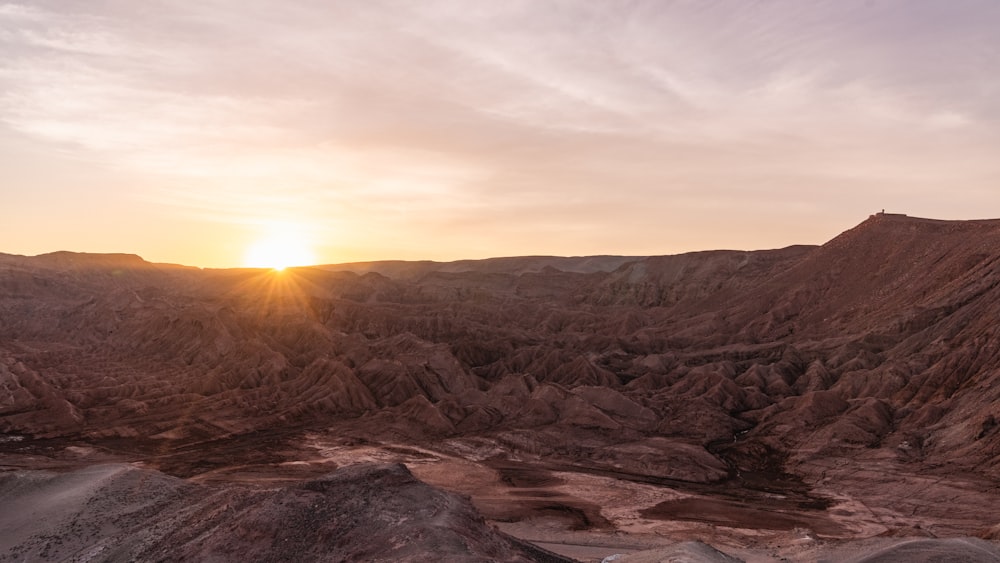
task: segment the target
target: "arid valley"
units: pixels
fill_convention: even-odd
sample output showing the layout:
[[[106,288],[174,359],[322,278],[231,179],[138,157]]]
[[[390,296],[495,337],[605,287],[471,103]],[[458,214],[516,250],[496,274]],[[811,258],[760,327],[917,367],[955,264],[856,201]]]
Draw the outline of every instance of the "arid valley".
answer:
[[[406,560],[615,561],[1000,561],[1000,525],[1000,221],[942,221],[878,213],[823,245],[761,251],[713,251],[654,257],[524,257],[455,262],[371,262],[287,269],[202,269],[146,262],[137,256],[57,253],[36,256],[0,255],[0,561],[273,561]]]

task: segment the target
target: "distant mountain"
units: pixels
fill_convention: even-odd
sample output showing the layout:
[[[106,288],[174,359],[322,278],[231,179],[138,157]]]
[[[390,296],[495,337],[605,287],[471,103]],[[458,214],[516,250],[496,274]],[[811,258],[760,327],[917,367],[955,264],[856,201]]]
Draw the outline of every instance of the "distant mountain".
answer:
[[[456,273],[464,273],[468,272],[513,274],[536,273],[549,269],[577,273],[610,272],[624,264],[645,258],[632,256],[595,256],[573,257],[541,256],[525,256],[453,261],[449,262],[421,261],[405,261],[393,260],[322,265],[315,267],[326,270],[361,273],[375,272],[390,278],[404,280],[414,280],[433,272]]]

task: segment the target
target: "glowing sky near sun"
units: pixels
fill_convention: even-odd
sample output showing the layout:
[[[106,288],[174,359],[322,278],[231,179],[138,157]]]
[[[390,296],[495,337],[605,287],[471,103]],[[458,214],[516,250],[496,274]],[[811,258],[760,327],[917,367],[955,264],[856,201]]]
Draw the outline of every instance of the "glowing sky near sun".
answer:
[[[992,0],[545,1],[199,1],[129,0],[0,2],[0,252],[31,254],[60,250],[137,253],[150,260],[223,267],[246,264],[250,250],[279,225],[293,225],[296,249],[319,262],[377,259],[449,259],[532,254],[663,254],[711,248],[760,248],[823,242],[880,209],[941,218],[1000,218],[1000,3]]]

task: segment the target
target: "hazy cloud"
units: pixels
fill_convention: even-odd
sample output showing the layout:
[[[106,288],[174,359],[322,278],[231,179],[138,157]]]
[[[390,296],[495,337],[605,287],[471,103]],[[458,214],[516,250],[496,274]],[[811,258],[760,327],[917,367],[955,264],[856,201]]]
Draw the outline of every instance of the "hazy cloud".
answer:
[[[53,144],[60,159],[69,155],[128,175],[123,197],[167,207],[194,220],[246,225],[305,217],[315,222],[318,237],[362,230],[381,240],[360,241],[356,249],[433,257],[550,252],[667,252],[720,245],[749,246],[818,242],[882,206],[923,215],[999,216],[997,148],[1000,132],[1000,5],[992,1],[897,1],[623,2],[530,1],[518,2],[196,2],[102,0],[97,2],[0,3],[0,135]],[[935,205],[946,189],[952,204]],[[784,220],[789,228],[759,227]]]

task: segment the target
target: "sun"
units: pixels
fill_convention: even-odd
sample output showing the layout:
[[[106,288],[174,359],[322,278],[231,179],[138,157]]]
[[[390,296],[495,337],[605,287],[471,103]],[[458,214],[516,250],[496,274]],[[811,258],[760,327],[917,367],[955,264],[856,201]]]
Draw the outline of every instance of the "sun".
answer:
[[[316,263],[315,256],[305,238],[294,232],[288,231],[271,233],[265,237],[258,240],[248,247],[245,255],[244,266],[254,268],[270,268],[276,271],[281,271],[288,267],[297,266],[311,265]]]

